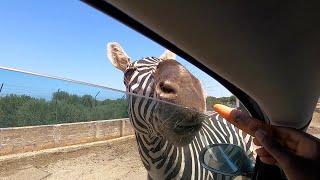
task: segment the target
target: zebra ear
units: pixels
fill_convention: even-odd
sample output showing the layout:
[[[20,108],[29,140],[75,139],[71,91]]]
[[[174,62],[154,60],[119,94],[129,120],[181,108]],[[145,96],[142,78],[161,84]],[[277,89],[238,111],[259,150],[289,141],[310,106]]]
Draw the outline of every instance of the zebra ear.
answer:
[[[166,51],[158,58],[161,59],[165,60],[170,59],[175,60],[176,58],[176,54],[168,50],[164,50]]]
[[[131,63],[130,60],[129,56],[128,56],[120,45],[119,43],[115,42],[111,42],[107,44],[107,55],[112,64],[117,68],[124,72],[126,69],[130,64]]]

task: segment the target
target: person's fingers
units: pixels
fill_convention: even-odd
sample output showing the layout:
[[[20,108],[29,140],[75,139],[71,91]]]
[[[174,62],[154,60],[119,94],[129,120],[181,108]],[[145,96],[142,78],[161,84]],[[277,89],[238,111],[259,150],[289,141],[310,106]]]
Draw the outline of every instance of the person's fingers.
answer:
[[[269,156],[270,157],[259,157],[262,162],[270,165],[277,165],[277,161],[273,158]]]
[[[264,129],[270,133],[271,135],[272,133],[272,131],[269,125],[265,124],[264,122],[251,117],[245,113],[244,113],[239,110],[228,107],[224,105],[219,104],[215,104],[214,106],[214,110],[231,123],[245,132],[253,136],[254,136],[256,130],[259,129]]]
[[[273,129],[277,137],[280,141],[283,146],[287,147],[290,151],[299,156],[304,156],[302,157],[313,159],[313,158],[317,158],[319,157],[320,147],[320,140],[302,131],[297,130],[292,128],[281,127],[277,127]]]
[[[291,162],[293,157],[290,152],[285,149],[287,148],[282,147],[277,141],[277,140],[268,135],[267,134],[264,130],[260,129],[256,131],[255,135],[256,137],[267,152],[283,167],[286,167],[290,165],[290,161]]]
[[[267,164],[274,165],[278,162],[263,148],[259,148],[261,149],[257,149],[256,152],[262,162],[266,163]]]
[[[253,140],[253,143],[257,146],[261,146],[261,144],[255,137]]]
[[[278,140],[283,146],[287,147],[289,151],[293,152],[295,155],[302,156],[306,158],[311,158],[309,159],[317,158],[319,157],[320,147],[320,140],[317,138],[309,134],[302,131],[297,130],[293,128],[283,127],[275,127],[274,126],[273,131]]]
[[[297,139],[304,138],[306,134],[307,133],[302,132],[292,128],[284,127],[275,127],[274,130],[277,135],[283,139]]]
[[[264,148],[260,148],[256,150],[256,153],[260,156],[270,156],[271,158],[271,156]]]

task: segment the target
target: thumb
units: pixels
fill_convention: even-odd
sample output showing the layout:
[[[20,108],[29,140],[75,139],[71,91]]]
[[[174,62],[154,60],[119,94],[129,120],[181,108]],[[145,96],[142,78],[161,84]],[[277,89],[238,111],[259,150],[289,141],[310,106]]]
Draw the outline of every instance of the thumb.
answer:
[[[276,139],[271,137],[272,136],[267,135],[266,131],[260,129],[255,132],[255,136],[259,141],[264,148],[279,164],[282,168],[286,168],[286,167],[290,166],[290,162],[292,162],[293,157],[291,153],[284,147],[280,144],[278,143]]]

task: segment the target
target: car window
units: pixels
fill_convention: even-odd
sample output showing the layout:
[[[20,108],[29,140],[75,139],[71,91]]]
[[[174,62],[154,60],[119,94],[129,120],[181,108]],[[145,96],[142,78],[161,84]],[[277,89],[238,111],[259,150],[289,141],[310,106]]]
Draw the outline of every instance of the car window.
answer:
[[[198,161],[200,152],[206,145],[223,143],[234,144],[243,148],[247,156],[254,160],[252,137],[233,126],[213,111],[213,105],[219,103],[246,111],[245,106],[230,92],[213,78],[181,57],[175,55],[163,47],[84,3],[76,1],[64,1],[58,4],[54,1],[0,1],[0,126],[0,178],[16,179],[24,175],[34,179],[145,179],[148,175],[156,179],[156,174],[160,173],[160,179],[179,177],[183,179],[197,176],[212,179],[218,175],[206,172]]]

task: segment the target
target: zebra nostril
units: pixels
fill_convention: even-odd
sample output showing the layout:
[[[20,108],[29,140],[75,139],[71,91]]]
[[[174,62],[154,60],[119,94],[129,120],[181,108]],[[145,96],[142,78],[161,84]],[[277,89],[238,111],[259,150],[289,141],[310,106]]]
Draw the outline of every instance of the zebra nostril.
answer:
[[[163,81],[162,81],[160,82],[159,82],[157,90],[161,92],[161,93],[168,94],[176,94],[177,92],[177,88],[171,83]]]

